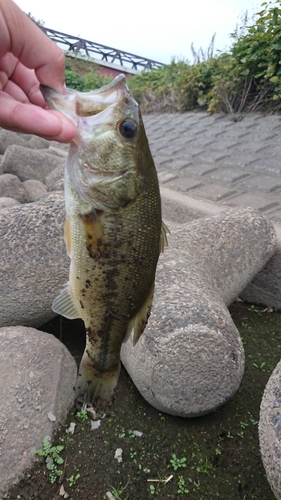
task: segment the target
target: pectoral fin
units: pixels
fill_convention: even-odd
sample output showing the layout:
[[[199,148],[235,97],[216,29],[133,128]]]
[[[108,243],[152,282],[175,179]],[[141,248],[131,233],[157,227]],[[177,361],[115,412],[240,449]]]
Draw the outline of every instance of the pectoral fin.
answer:
[[[103,230],[97,211],[94,209],[87,214],[78,214],[84,226],[86,247],[90,257],[94,259],[98,259],[101,257],[106,257],[108,254],[108,250],[107,246],[105,242]]]
[[[136,315],[129,323],[124,341],[125,343],[129,337],[132,330],[134,329],[133,341],[133,345],[135,345],[139,339],[143,332],[145,328],[149,318],[151,309],[154,292],[154,282],[145,301],[141,308]]]
[[[63,316],[68,319],[76,319],[81,317],[75,305],[69,289],[69,283],[66,283],[58,296],[54,300],[52,304],[52,310],[58,314]]]

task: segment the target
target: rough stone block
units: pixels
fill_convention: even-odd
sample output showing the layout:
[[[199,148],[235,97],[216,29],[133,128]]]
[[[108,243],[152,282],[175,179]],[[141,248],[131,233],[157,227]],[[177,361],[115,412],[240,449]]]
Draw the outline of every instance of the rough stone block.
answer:
[[[52,319],[55,315],[51,309],[51,303],[59,292],[63,283],[67,282],[69,270],[69,260],[66,255],[65,244],[63,238],[63,231],[65,215],[64,200],[63,193],[51,194],[35,203],[18,206],[0,213],[0,326],[22,325],[27,326],[39,326]]]
[[[275,253],[269,261],[260,272],[256,275],[252,281],[243,291],[239,296],[244,300],[253,303],[275,308],[281,311],[281,231],[279,227],[276,228],[278,239],[278,244]]]
[[[198,176],[203,176],[213,172],[217,170],[217,165],[213,163],[211,164],[199,163],[199,160],[198,163],[194,159],[194,165],[193,165],[186,170],[186,174],[190,174]]]
[[[2,174],[0,177],[0,197],[10,197],[16,200],[20,203],[25,203],[30,200],[28,200],[28,195],[22,183],[19,178],[15,175],[9,174]]]
[[[42,440],[47,436],[51,437],[54,431],[65,418],[74,401],[74,394],[73,387],[75,383],[77,371],[76,363],[64,345],[52,335],[31,328],[19,327],[12,327],[0,328],[0,342],[1,346],[0,355],[1,379],[9,382],[0,384],[0,398],[1,402],[0,423],[0,448],[1,454],[0,495],[1,499],[8,488],[20,479],[23,474],[36,460],[34,453],[36,449],[42,449]],[[48,417],[48,412],[55,416],[54,423]]]
[[[190,193],[195,196],[204,199],[204,198],[212,201],[217,202],[222,200],[230,196],[235,194],[237,192],[233,189],[229,189],[229,188],[218,185],[213,184],[209,184],[192,190],[191,189]]]
[[[255,154],[243,154],[235,153],[231,152],[228,157],[224,158],[220,163],[221,166],[228,166],[236,168],[237,167],[246,167],[251,165],[259,161],[259,157]]]
[[[169,246],[162,255],[158,266],[153,309],[148,325],[137,344],[133,347],[131,338],[122,346],[121,359],[137,387],[147,401],[161,411],[185,417],[199,416],[214,410],[232,397],[238,388],[244,371],[244,353],[241,339],[226,307],[265,264],[273,254],[276,246],[276,234],[270,222],[260,214],[250,209],[243,209],[224,212],[211,218],[205,218],[180,226],[171,225],[172,234],[169,239]]]
[[[262,198],[261,196],[257,196],[247,192],[233,197],[225,203],[230,206],[248,206],[261,211],[264,212],[275,207],[278,207],[278,202],[275,201],[268,198]]]
[[[17,145],[25,147],[29,147],[28,142],[28,141],[24,139],[24,137],[19,134],[15,132],[9,131],[2,129],[0,129],[0,154],[3,155],[8,147],[12,145]]]
[[[266,172],[280,175],[281,173],[280,156],[275,156],[277,157],[271,157],[261,160],[258,161],[253,164],[252,169],[258,172]]]
[[[192,189],[194,189],[202,185],[199,179],[193,179],[189,177],[181,177],[173,180],[169,182],[169,187],[179,189],[182,191],[188,191]],[[159,180],[161,181],[161,177]]]
[[[174,174],[168,171],[163,171],[159,173],[158,172],[158,177],[159,183],[164,184],[169,182],[175,179],[177,179],[178,175],[175,173]]]
[[[20,202],[19,202],[13,198],[9,197],[0,197],[0,212],[4,211],[12,207],[21,205]]]
[[[28,145],[34,149],[44,149],[49,147],[50,142],[47,140],[43,138],[33,135],[32,135],[28,142]]]
[[[47,190],[45,185],[40,181],[33,179],[29,180],[22,182],[28,196],[28,202],[34,202],[38,200],[47,193]],[[1,177],[0,180],[1,182]]]
[[[281,179],[279,178],[267,175],[260,174],[247,179],[243,181],[240,185],[243,188],[250,190],[252,189],[269,193],[276,191],[276,190],[281,188]],[[281,194],[280,196],[280,202],[281,200]]]
[[[209,177],[214,180],[218,180],[221,182],[229,184],[235,183],[247,177],[249,177],[250,174],[249,174],[242,169],[240,168],[234,168],[236,169],[224,167],[226,168],[215,169],[217,170],[210,173],[209,173],[208,177]]]
[[[64,191],[64,165],[61,165],[55,169],[47,176],[46,181],[46,187],[48,192],[57,191]]]
[[[2,166],[3,172],[17,175],[21,181],[36,179],[44,183],[46,182],[46,176],[58,166],[64,163],[64,159],[55,155],[44,153],[25,147],[14,145],[7,148],[2,161]]]
[[[281,463],[280,459],[281,453],[281,360],[274,370],[266,386],[262,400],[260,410],[259,433],[259,439],[262,458],[268,481],[277,500],[281,500]]]

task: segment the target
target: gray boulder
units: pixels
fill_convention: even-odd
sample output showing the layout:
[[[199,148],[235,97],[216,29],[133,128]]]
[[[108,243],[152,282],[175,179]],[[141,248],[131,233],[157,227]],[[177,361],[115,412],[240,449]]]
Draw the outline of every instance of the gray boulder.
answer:
[[[16,145],[25,147],[29,147],[28,142],[28,141],[24,139],[24,136],[15,132],[9,131],[4,129],[0,129],[0,154],[3,155],[8,147],[12,145]]]
[[[52,144],[49,147],[49,151],[51,154],[55,154],[64,158],[65,159],[66,159],[68,155],[69,145],[67,144],[67,148],[65,148],[66,145],[64,144],[59,144],[61,145],[56,144],[56,146],[52,145],[54,143],[50,143]]]
[[[266,386],[262,400],[260,410],[259,433],[259,439],[262,458],[268,481],[277,500],[281,500],[281,463],[280,459],[281,453],[281,360],[274,370]]]
[[[34,149],[45,149],[49,147],[50,141],[49,141],[46,139],[33,135],[29,138],[28,145]]]
[[[46,181],[46,187],[48,192],[59,191],[64,191],[64,165],[61,165],[55,169],[47,176]]]
[[[11,174],[4,174],[0,176],[0,197],[10,197],[16,200],[20,203],[25,203],[30,200],[28,200],[28,195],[22,183],[19,178],[15,175]]]
[[[44,183],[46,182],[46,178],[49,173],[64,162],[63,158],[50,154],[44,153],[25,147],[14,145],[7,147],[1,164],[3,172],[17,175],[21,181],[24,181],[32,179],[36,179]]]
[[[18,201],[10,197],[0,197],[0,212],[9,209],[9,208],[21,205]]]
[[[33,329],[33,328],[18,327],[0,328],[0,342],[1,346],[0,355],[1,379],[9,383],[0,383],[0,398],[1,402],[0,423],[0,447],[1,463],[0,486],[0,498],[2,498],[9,487],[19,480],[27,468],[31,467],[36,459],[35,450],[42,448],[42,441],[47,435],[51,438],[54,431],[65,418],[74,401],[73,387],[75,383],[77,371],[76,364],[66,347],[52,335]],[[52,414],[55,418],[54,422]]]
[[[26,192],[28,198],[28,202],[34,202],[38,200],[47,193],[47,191],[46,187],[41,181],[33,179],[25,181],[22,184]],[[0,178],[0,183],[1,181],[1,176]]]
[[[214,410],[233,396],[240,384],[244,369],[244,353],[239,334],[226,308],[265,264],[273,254],[276,246],[276,235],[272,224],[259,213],[251,209],[229,210],[215,216],[179,226],[171,225],[172,234],[169,239],[169,247],[160,258],[157,273],[154,304],[147,328],[134,348],[131,337],[122,347],[121,359],[138,389],[148,402],[161,411],[185,417],[199,416]]]
[[[10,208],[0,214],[0,326],[20,325],[29,326],[40,326],[55,316],[51,309],[51,303],[59,292],[63,284],[68,280],[69,260],[66,254],[63,232],[65,215],[64,201],[63,194],[58,193],[49,195],[35,203]]]

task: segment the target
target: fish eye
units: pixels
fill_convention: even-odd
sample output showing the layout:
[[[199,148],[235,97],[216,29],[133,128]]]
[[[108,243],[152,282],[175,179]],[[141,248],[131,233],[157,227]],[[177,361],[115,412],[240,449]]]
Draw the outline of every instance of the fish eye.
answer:
[[[135,135],[137,128],[137,127],[136,123],[132,120],[127,118],[128,119],[124,119],[119,125],[119,130],[122,136],[126,138],[133,138]]]

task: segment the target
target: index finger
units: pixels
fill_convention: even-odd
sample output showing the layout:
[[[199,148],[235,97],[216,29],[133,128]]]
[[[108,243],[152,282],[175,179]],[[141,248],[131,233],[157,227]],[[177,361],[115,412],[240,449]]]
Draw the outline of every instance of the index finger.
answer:
[[[62,50],[44,34],[42,30],[25,14],[20,9],[12,0],[0,0],[0,58],[7,52],[12,52],[27,68],[34,69],[39,82],[54,89],[58,92],[63,93],[64,78],[65,60]]]

